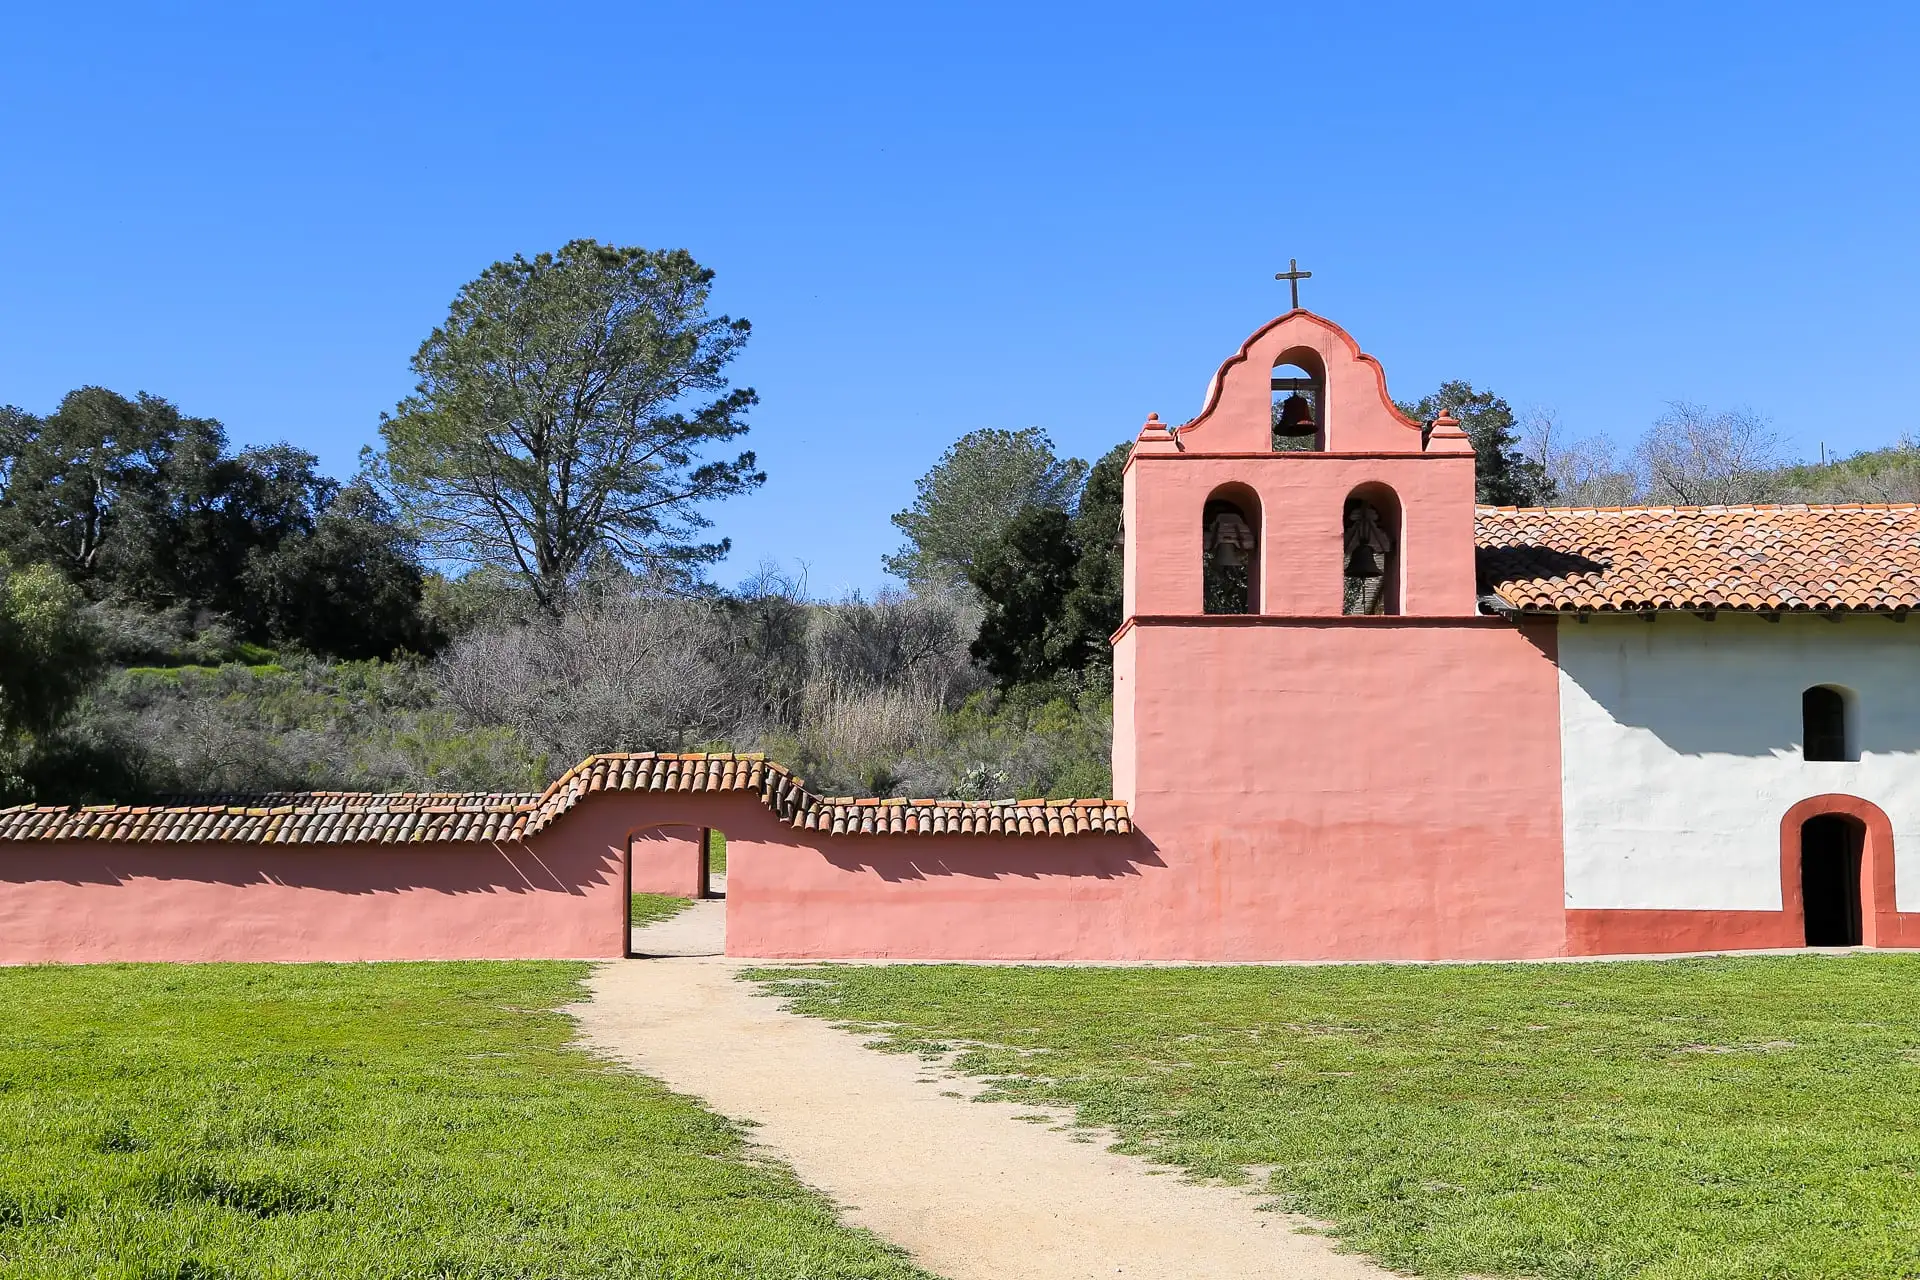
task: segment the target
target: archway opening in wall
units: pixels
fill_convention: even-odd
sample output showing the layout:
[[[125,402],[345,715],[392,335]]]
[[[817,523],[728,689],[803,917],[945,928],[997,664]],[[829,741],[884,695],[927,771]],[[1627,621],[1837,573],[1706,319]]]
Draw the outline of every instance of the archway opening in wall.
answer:
[[[1856,946],[1862,943],[1862,873],[1865,826],[1860,820],[1843,814],[1821,814],[1803,821],[1800,834],[1800,871],[1805,924],[1805,943],[1809,946]]]
[[[693,956],[722,954],[725,940],[726,842],[724,834],[715,828],[670,823],[635,829],[628,834],[625,867],[626,956]]]
[[[726,838],[723,832],[716,828],[708,828],[705,832],[702,853],[702,897],[710,899],[724,899],[726,895]]]
[[[1203,610],[1204,614],[1251,614],[1259,611],[1261,596],[1261,509],[1258,497],[1246,484],[1226,484],[1215,489],[1204,505],[1202,516]]]
[[[1403,611],[1402,566],[1404,525],[1402,507],[1396,493],[1384,483],[1367,483],[1354,488],[1344,502],[1342,517],[1343,613],[1349,615],[1397,615]]]
[[[1313,451],[1325,449],[1326,380],[1324,363],[1318,353],[1309,348],[1295,348],[1282,353],[1273,366],[1271,378],[1272,395],[1271,410],[1272,447],[1277,452]]]

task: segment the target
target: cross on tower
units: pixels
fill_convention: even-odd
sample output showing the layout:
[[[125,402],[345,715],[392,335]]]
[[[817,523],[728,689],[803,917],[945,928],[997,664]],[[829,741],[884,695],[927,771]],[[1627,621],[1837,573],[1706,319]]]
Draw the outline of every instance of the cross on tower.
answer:
[[[1291,308],[1295,310],[1300,308],[1298,289],[1299,280],[1311,278],[1311,271],[1302,271],[1298,269],[1297,259],[1290,259],[1290,266],[1288,271],[1276,274],[1274,279],[1288,281],[1291,294]]]

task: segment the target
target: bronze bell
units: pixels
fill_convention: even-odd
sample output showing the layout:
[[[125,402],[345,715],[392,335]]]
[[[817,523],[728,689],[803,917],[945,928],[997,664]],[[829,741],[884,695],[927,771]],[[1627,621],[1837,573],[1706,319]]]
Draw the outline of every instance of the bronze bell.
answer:
[[[1282,403],[1280,417],[1273,429],[1274,434],[1287,437],[1302,437],[1316,435],[1317,426],[1314,420],[1310,401],[1296,390]]]

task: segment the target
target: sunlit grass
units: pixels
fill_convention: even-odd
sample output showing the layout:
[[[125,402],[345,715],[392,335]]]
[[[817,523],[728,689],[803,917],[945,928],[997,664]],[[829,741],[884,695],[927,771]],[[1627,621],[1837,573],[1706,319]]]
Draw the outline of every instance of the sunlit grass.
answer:
[[[635,893],[630,896],[630,924],[636,927],[671,919],[689,907],[694,899],[663,894],[645,893]]]
[[[1083,1123],[1115,1130],[1124,1148],[1210,1177],[1240,1178],[1250,1169],[1286,1204],[1331,1222],[1344,1241],[1393,1265],[1433,1276],[1469,1273],[1551,1277],[1872,1278],[1920,1276],[1920,956],[1866,955],[1700,960],[1600,965],[1147,969],[826,966],[784,971],[811,981],[783,986],[804,1013],[879,1026],[893,1049],[960,1052],[957,1064],[1009,1099],[1072,1106]]]
[[[581,997],[585,965],[561,963],[327,966],[136,966],[0,969],[0,1277],[270,1277],[654,1277],[903,1278],[921,1274],[872,1238],[837,1225],[826,1206],[785,1171],[750,1160],[732,1126],[689,1101],[568,1046],[574,1026],[558,1009]]]

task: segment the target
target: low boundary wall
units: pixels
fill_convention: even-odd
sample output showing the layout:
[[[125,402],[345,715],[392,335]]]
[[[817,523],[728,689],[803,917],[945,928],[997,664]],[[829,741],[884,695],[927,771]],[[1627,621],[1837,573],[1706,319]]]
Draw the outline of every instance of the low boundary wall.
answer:
[[[885,902],[888,873],[858,879],[882,897],[868,903],[858,890],[810,900],[780,888],[796,861],[856,866],[868,851],[910,844],[918,857],[1019,877],[1098,877],[1123,864],[1133,839],[1125,808],[1110,801],[990,802],[886,802],[818,798],[781,767],[756,756],[642,754],[592,757],[539,795],[291,793],[192,806],[21,807],[0,812],[0,963],[136,961],[337,961],[484,958],[601,958],[626,954],[629,891],[698,894],[698,834],[711,827],[729,835],[729,949],[739,952],[761,939],[778,954],[939,954],[943,939],[926,927],[940,912],[931,900]],[[959,956],[989,945],[1025,955],[1046,949],[1054,924],[1030,917],[1031,938],[1007,928],[946,934]]]
[[[1162,849],[1113,802],[919,802],[818,799],[770,762],[734,756],[593,757],[539,796],[271,796],[249,806],[0,810],[0,963],[139,961],[344,961],[491,958],[614,958],[627,953],[629,890],[694,892],[698,831],[713,827],[728,836],[727,951],[766,958],[1245,961],[1336,958],[1390,960],[1520,958],[1432,954],[1419,921],[1303,919],[1259,908],[1290,892],[1286,860],[1205,848]],[[1798,945],[1801,925],[1796,894],[1779,913],[1558,912],[1523,927],[1536,936],[1557,928],[1565,943],[1541,954],[1637,953]],[[1891,835],[1873,827],[1868,844],[1870,946],[1920,946],[1920,916],[1893,911]]]

